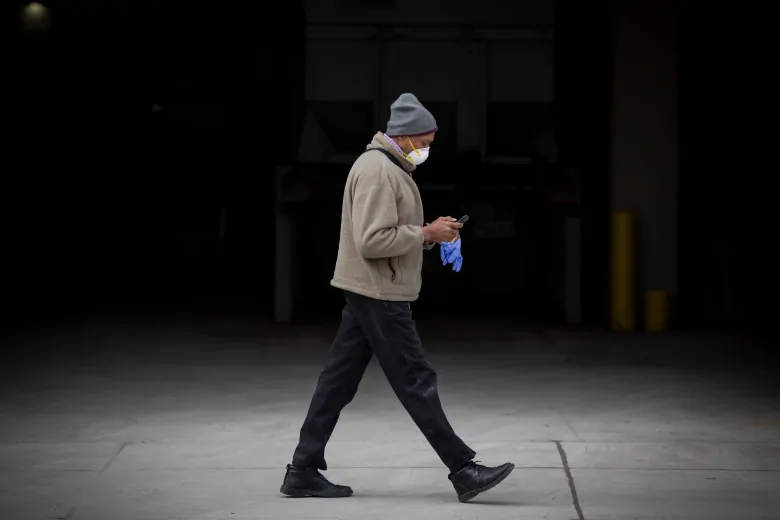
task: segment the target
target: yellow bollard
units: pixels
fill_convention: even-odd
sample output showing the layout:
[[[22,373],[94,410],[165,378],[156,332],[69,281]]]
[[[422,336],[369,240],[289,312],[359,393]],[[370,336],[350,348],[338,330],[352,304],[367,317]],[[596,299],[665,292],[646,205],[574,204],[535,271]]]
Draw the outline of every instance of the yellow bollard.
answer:
[[[634,223],[632,215],[627,212],[617,212],[612,215],[611,230],[611,327],[614,332],[635,330],[636,314],[635,248]]]
[[[647,332],[663,332],[667,330],[669,309],[668,308],[668,297],[666,291],[648,291],[646,295],[645,304],[645,327]]]

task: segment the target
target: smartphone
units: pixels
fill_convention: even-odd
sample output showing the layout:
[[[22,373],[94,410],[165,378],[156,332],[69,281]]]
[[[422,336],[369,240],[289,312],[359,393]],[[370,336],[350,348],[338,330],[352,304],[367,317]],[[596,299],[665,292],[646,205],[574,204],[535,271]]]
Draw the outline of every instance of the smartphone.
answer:
[[[464,215],[459,219],[458,218],[457,222],[462,223],[463,224],[469,220],[469,215]]]

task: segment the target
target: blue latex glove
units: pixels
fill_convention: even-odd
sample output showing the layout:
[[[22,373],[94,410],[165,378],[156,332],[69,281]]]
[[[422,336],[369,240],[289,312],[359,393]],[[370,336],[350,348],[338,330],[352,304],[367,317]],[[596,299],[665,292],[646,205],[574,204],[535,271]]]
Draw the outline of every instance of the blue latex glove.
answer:
[[[459,237],[455,243],[445,242],[441,243],[441,248],[440,255],[443,263],[442,265],[452,264],[452,270],[456,272],[460,271],[462,265],[463,259],[461,252],[461,240]]]

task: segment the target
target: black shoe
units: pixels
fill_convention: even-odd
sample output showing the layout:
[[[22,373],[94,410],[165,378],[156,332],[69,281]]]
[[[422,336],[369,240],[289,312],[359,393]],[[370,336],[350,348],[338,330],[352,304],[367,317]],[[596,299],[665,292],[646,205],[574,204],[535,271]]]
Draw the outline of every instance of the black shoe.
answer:
[[[514,464],[507,463],[497,467],[487,467],[476,463],[472,461],[456,472],[452,473],[448,477],[452,483],[458,496],[459,501],[465,503],[472,499],[480,493],[488,490],[494,487],[506,478],[514,470]]]
[[[350,487],[337,485],[330,482],[315,468],[299,469],[292,465],[288,465],[286,474],[280,490],[283,494],[293,497],[315,497],[328,498],[347,497],[352,495],[353,491]]]

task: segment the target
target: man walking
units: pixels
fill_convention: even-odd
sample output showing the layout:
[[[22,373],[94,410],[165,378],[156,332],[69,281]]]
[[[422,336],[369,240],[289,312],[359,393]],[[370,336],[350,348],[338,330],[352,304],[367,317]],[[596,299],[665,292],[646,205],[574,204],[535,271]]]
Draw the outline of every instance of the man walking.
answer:
[[[329,482],[319,471],[328,469],[323,453],[342,410],[354,398],[369,361],[375,355],[395,394],[450,472],[449,477],[461,502],[465,502],[498,484],[515,468],[510,462],[497,467],[482,466],[473,461],[475,454],[454,432],[443,411],[437,391],[436,374],[423,350],[412,316],[411,304],[419,297],[423,250],[445,241],[454,241],[462,224],[450,217],[443,217],[425,226],[421,196],[411,173],[427,158],[438,127],[434,118],[412,94],[402,94],[392,105],[386,133],[379,132],[354,163],[346,181],[343,202],[340,243],[332,285],[343,290],[346,302],[340,326],[321,374],[300,434],[300,438],[280,491],[287,496],[344,497],[352,495],[352,489]]]

